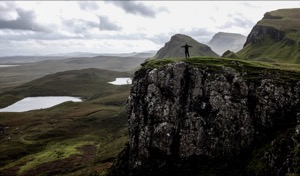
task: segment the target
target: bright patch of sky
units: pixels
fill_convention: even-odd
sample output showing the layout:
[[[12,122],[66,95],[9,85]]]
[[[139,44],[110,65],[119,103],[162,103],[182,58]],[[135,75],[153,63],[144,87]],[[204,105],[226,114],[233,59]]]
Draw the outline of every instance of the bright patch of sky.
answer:
[[[203,43],[207,43],[216,32],[224,32],[239,33],[246,36],[249,34],[252,28],[263,16],[266,12],[284,8],[300,8],[300,2],[294,1],[35,1],[0,1],[0,56],[11,55],[40,55],[60,53],[79,52],[108,53],[121,53],[140,52],[159,49],[169,40],[172,35],[179,33],[188,35]]]

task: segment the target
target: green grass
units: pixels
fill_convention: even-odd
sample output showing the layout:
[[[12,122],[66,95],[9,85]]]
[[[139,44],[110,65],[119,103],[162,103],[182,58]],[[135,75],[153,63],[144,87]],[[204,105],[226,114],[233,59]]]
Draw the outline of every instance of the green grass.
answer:
[[[4,95],[0,97],[0,108],[2,108],[6,107],[6,106],[14,103],[22,99],[23,97],[17,95],[3,94]]]
[[[231,58],[240,59],[235,53],[229,50],[228,50],[225,52],[223,52],[225,53],[221,56],[227,58]]]
[[[202,56],[195,56],[197,57],[185,58],[174,58],[160,59],[150,60],[145,63],[143,68],[158,68],[163,67],[170,63],[183,62],[188,63],[192,66],[197,67],[216,67],[220,68],[224,66],[227,67],[239,68],[240,66],[265,69],[275,69],[287,71],[296,71],[296,72],[300,71],[300,65],[296,64],[278,63],[273,63],[261,61],[246,60],[242,59],[228,58],[210,57]]]
[[[36,96],[59,95],[63,95],[78,96],[88,98],[96,94],[111,94],[112,91],[120,89],[121,87],[116,86],[106,83],[112,81],[117,77],[124,76],[122,77],[131,76],[127,73],[123,72],[117,72],[104,70],[94,69],[83,69],[85,70],[73,71],[61,72],[49,75],[22,85],[14,90],[17,94],[28,96]]]
[[[237,53],[237,55],[241,58],[254,60],[258,60],[271,62],[284,63],[290,63],[299,64],[300,62],[300,58],[299,45],[297,41],[294,45],[287,45],[285,40],[276,42],[266,35],[261,41],[260,43],[253,44],[249,44]]]
[[[243,77],[246,81],[250,81],[255,82],[267,77],[271,77],[279,83],[284,83],[288,80],[291,82],[296,82],[300,80],[300,65],[296,64],[277,63],[258,61],[238,59],[228,58],[224,58],[210,57],[198,56],[200,57],[182,58],[178,58],[170,59],[172,58],[164,59],[158,59],[147,61],[142,69],[153,68],[162,68],[168,64],[173,63],[183,62],[188,63],[190,67],[196,67],[204,69],[211,72],[216,71],[220,71],[224,67],[229,67],[233,68],[237,71],[244,75]],[[269,75],[266,75],[266,68],[268,71]]]
[[[26,171],[30,169],[38,166],[39,164],[54,161],[58,159],[61,159],[69,157],[71,155],[78,154],[80,153],[76,148],[89,143],[85,143],[81,142],[80,143],[76,142],[72,142],[64,141],[65,142],[56,143],[52,145],[50,145],[44,150],[38,153],[33,154],[25,157],[26,158],[21,158],[26,160],[28,159],[32,161],[27,162],[26,165],[22,166],[19,171],[18,174],[24,173]]]
[[[110,106],[103,105],[99,102],[96,104],[88,102],[82,103],[66,103],[46,110],[32,111],[24,113],[0,113],[0,122],[5,126],[11,127],[6,132],[6,136],[10,136],[11,140],[3,139],[4,143],[0,144],[1,161],[2,169],[6,169],[15,165],[17,165],[25,160],[31,160],[27,164],[21,167],[19,173],[21,173],[34,168],[41,164],[46,163],[59,159],[68,158],[70,155],[79,154],[78,147],[86,144],[92,144],[98,147],[98,151],[95,155],[94,160],[100,163],[116,157],[118,153],[122,150],[127,139],[127,118],[124,111],[124,105],[118,106],[108,105]],[[127,100],[123,97],[124,102]]]
[[[259,21],[259,25],[271,26],[286,32],[291,33],[292,33],[299,30],[300,24],[300,10],[299,8],[295,8],[293,9],[281,9],[270,12],[267,13],[268,18],[262,19],[264,20]]]
[[[85,173],[95,174],[106,173],[112,161],[123,148],[127,139],[127,119],[125,105],[130,89],[130,85],[120,86],[111,85],[106,82],[113,81],[115,77],[128,76],[126,73],[107,71],[95,69],[87,69],[85,70],[71,71],[63,72],[51,75],[32,81],[0,95],[2,106],[10,104],[26,96],[59,95],[67,95],[84,97],[85,101],[80,103],[76,102],[67,102],[47,109],[18,113],[0,113],[0,120],[1,128],[5,131],[0,137],[1,141],[0,146],[0,175],[6,175],[11,172],[17,175],[27,174],[40,175],[53,175],[54,169],[60,175],[70,175],[78,173],[88,175]],[[90,145],[96,149],[88,154],[80,148]],[[72,163],[70,166],[64,166],[68,163]]]

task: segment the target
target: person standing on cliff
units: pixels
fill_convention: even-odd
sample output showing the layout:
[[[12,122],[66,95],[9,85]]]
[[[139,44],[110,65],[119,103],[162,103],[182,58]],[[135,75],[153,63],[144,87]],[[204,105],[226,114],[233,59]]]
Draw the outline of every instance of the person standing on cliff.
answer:
[[[181,46],[181,47],[185,48],[185,56],[186,58],[190,57],[189,52],[189,47],[193,47],[191,46],[186,43],[185,45]]]

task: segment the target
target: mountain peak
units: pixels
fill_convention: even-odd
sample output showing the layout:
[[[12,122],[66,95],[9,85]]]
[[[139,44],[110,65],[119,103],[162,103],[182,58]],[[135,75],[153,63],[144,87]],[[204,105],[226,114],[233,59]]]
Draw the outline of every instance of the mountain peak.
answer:
[[[173,35],[171,38],[171,40],[184,41],[187,39],[193,39],[189,36],[184,34],[178,34],[180,33]]]
[[[192,46],[192,48],[190,48],[190,55],[193,56],[219,56],[213,51],[212,51],[210,47],[204,44],[200,43],[191,37],[187,35],[183,34],[176,34],[171,37],[170,41],[165,44],[165,46],[160,49],[154,57],[154,59],[169,58],[174,58],[183,57],[185,56],[184,51],[185,50],[181,48],[181,46],[187,43],[187,44]]]
[[[240,37],[244,37],[246,36],[236,33],[222,32],[219,32],[215,34],[214,37],[217,36],[230,37],[235,36]]]
[[[214,51],[220,55],[222,55],[225,51],[230,50],[235,52],[241,50],[246,40],[246,37],[240,34],[236,33],[218,32],[213,37],[209,42],[208,44],[212,49]]]

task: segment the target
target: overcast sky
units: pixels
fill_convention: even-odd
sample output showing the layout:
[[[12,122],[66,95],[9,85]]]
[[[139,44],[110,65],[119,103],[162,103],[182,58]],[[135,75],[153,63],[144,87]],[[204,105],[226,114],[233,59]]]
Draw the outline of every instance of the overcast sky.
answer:
[[[214,34],[221,31],[226,32],[238,33],[247,36],[253,27],[263,16],[265,12],[276,10],[282,8],[300,8],[300,2],[296,1],[163,1],[57,1],[0,1],[0,56],[11,55],[38,55],[59,53],[80,52],[109,53],[120,53],[139,52],[159,49],[169,40],[171,36],[177,33],[183,33],[191,36],[200,42],[205,43],[209,41]]]

